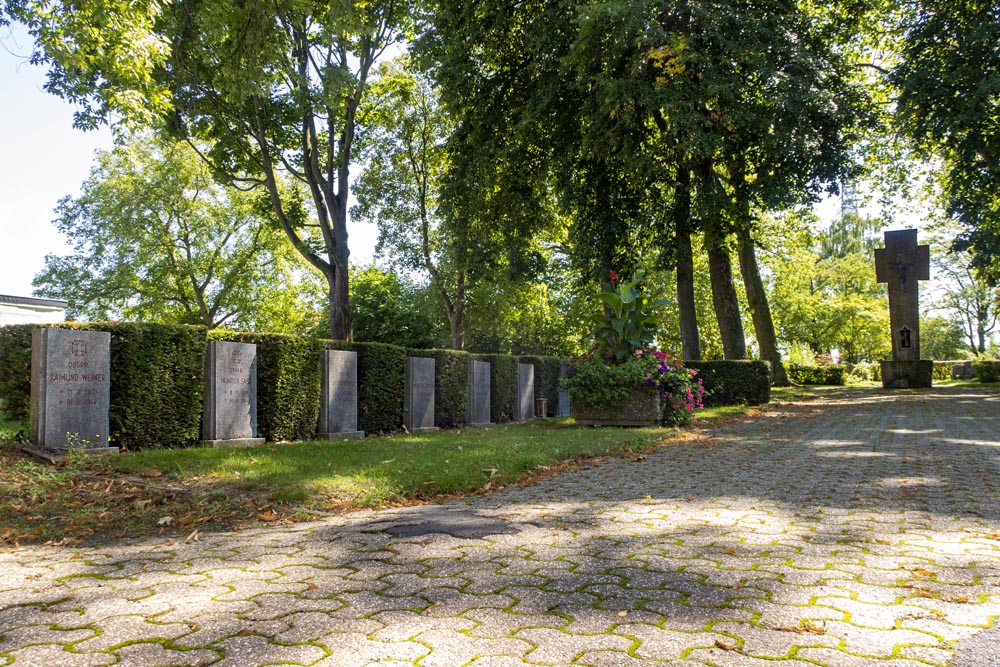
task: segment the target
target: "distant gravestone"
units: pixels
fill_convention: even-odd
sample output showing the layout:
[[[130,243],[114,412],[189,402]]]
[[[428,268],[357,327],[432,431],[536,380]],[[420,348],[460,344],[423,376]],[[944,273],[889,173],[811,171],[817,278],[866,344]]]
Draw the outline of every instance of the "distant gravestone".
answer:
[[[31,439],[33,447],[48,451],[59,451],[79,447],[88,452],[118,452],[117,448],[109,446],[110,362],[110,333],[50,328],[35,328],[32,333],[31,378]]]
[[[321,403],[319,425],[317,439],[364,439],[364,432],[358,430],[357,421],[358,414],[357,403],[358,395],[357,372],[357,352],[351,351],[325,350],[321,360]]]
[[[567,390],[560,388],[558,395],[558,400],[556,412],[556,417],[570,417],[570,395]],[[560,378],[568,377],[568,365],[564,363],[565,364],[561,364],[560,373]]]
[[[203,444],[214,446],[233,446],[262,444],[266,439],[257,437],[257,345],[225,341],[209,341],[206,363],[203,426]]]
[[[534,364],[529,364],[519,363],[518,382],[518,406],[516,418],[519,421],[525,421],[534,418],[535,414],[534,385]]]
[[[471,360],[468,417],[469,425],[476,426],[491,425],[491,366],[490,362]]]
[[[406,360],[404,382],[404,426],[410,433],[437,430],[434,425],[435,389],[435,381],[436,363],[434,358],[408,357]]]
[[[884,388],[931,387],[933,372],[933,362],[920,359],[918,281],[929,279],[929,245],[917,245],[917,229],[884,232],[885,248],[875,250],[876,275],[878,281],[887,283],[892,337],[893,360],[882,362],[882,380]]]

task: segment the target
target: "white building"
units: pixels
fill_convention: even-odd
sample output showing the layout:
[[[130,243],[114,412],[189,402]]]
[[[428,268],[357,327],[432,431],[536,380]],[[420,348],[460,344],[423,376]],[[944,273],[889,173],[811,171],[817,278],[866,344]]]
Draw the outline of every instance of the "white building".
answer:
[[[66,301],[28,297],[19,297],[4,295],[0,295],[0,326],[12,324],[34,324],[57,323],[65,320],[65,310],[68,304]]]

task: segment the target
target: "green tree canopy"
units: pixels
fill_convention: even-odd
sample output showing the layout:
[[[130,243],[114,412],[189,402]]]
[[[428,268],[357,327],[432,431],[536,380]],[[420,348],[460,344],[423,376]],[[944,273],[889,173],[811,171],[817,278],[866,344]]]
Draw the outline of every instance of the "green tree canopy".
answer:
[[[262,207],[258,196],[219,186],[213,180],[208,167],[188,144],[142,138],[108,151],[100,151],[78,198],[66,197],[59,203],[55,224],[74,249],[66,256],[47,255],[45,267],[34,280],[37,294],[67,300],[71,317],[138,319],[199,324],[212,328],[224,325],[252,330],[289,331],[308,329],[309,311],[300,299],[294,267],[294,251],[275,222],[269,206]]]

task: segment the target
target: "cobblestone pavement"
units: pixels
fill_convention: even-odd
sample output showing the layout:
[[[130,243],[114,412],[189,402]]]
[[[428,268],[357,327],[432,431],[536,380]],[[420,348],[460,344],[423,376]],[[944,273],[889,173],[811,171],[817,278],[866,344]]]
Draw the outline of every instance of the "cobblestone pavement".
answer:
[[[313,523],[203,536],[199,542],[154,538],[91,548],[27,547],[0,555],[0,666],[205,665],[224,667],[263,665],[473,667],[549,666],[633,667],[658,665],[747,667],[827,665],[839,667],[945,665],[1000,613],[1000,395],[970,389],[939,389],[895,395],[873,390],[832,392],[829,400],[772,408],[742,423],[708,429],[689,442],[668,446],[642,460],[603,463],[532,486],[440,506],[361,513]]]

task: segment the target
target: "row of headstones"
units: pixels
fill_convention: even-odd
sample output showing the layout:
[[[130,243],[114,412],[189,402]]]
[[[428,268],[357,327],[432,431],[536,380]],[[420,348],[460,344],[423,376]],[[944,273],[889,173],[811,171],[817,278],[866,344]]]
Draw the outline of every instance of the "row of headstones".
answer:
[[[91,449],[114,450],[109,447],[110,365],[110,333],[37,327],[32,336],[31,444],[43,450],[60,450],[75,446]],[[256,345],[210,340],[206,362],[203,443],[213,445],[244,445],[264,443],[257,435],[257,368]],[[358,430],[357,352],[325,350],[321,362],[321,407],[317,437],[323,439],[363,438],[365,432]],[[404,387],[404,428],[411,433],[435,429],[435,358],[407,357]],[[469,425],[491,425],[491,363],[472,359],[468,397]],[[522,421],[535,417],[534,365],[519,363],[517,420]],[[568,412],[568,396],[560,395],[559,413]]]

